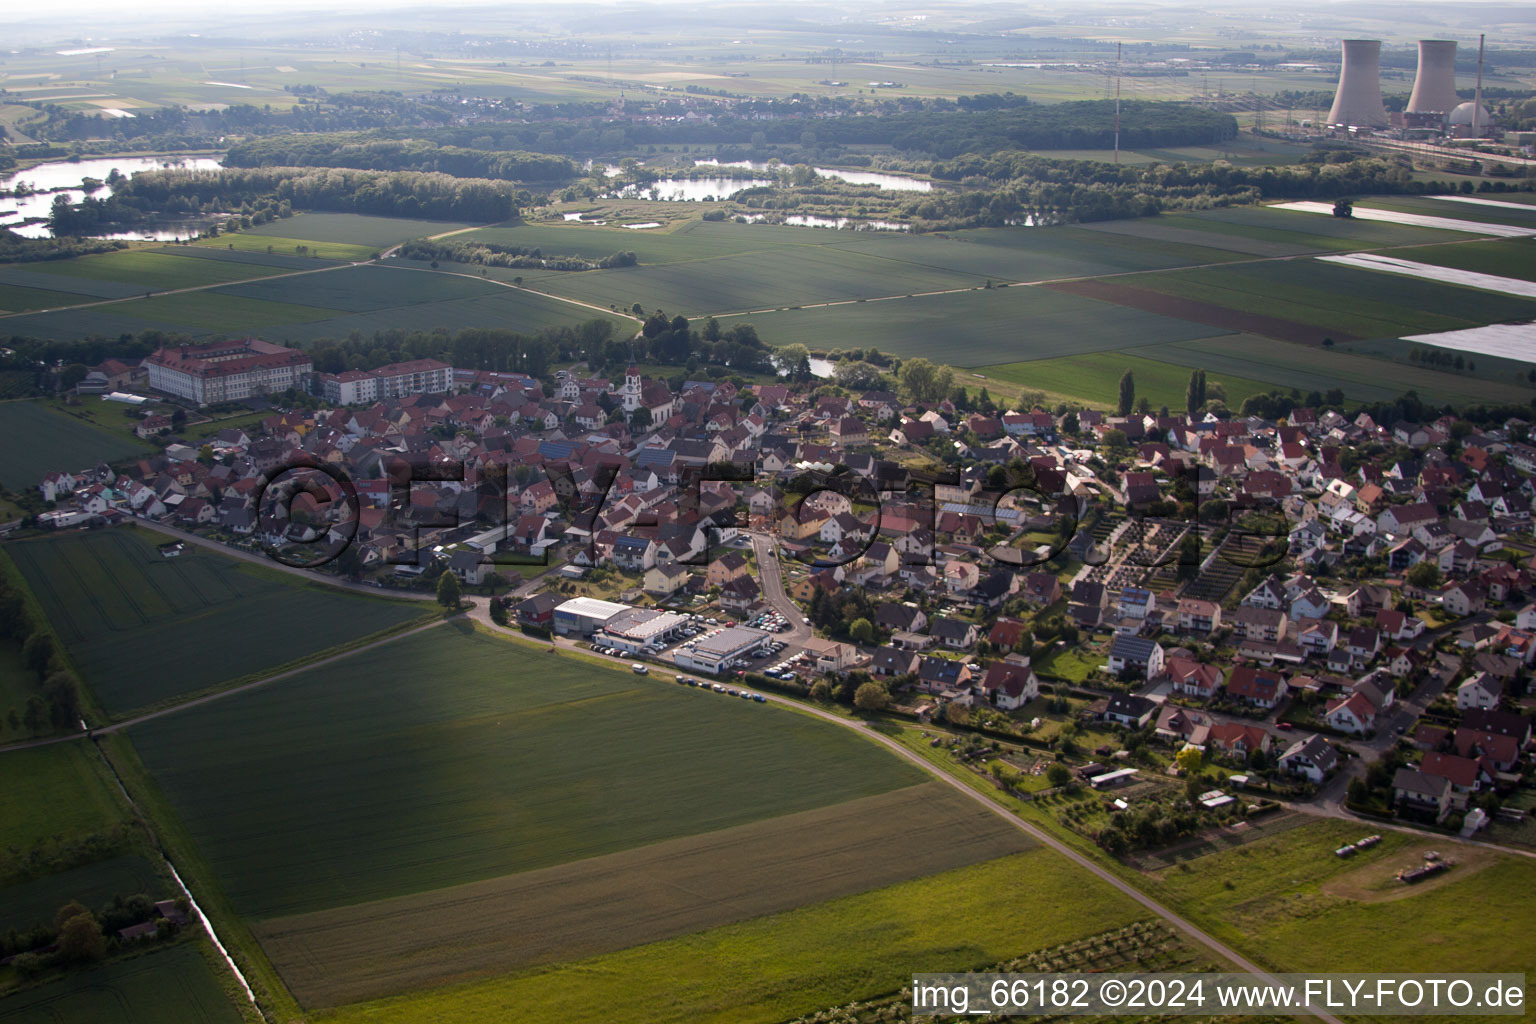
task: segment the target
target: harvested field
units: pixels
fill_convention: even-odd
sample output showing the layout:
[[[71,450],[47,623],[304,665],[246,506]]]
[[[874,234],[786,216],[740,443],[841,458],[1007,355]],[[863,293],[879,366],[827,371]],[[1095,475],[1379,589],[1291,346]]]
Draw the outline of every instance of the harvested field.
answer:
[[[269,921],[253,930],[296,998],[307,1007],[340,1005],[542,964],[582,958],[792,909],[1018,852],[1033,845],[1025,836],[940,782],[929,783],[827,807],[549,868],[395,899]]]
[[[1205,324],[1234,333],[1254,333],[1281,340],[1311,345],[1320,344],[1325,333],[1317,327],[1302,323],[1248,312],[1198,300],[1165,294],[1106,280],[1055,282],[1043,287],[1148,312]],[[1353,340],[1355,336],[1332,330],[1325,335],[1337,341]]]

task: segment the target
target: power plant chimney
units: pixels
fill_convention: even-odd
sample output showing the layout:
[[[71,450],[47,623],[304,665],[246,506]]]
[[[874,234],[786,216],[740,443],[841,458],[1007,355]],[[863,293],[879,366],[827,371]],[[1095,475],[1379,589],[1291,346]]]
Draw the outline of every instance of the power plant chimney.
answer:
[[[1460,102],[1455,86],[1454,69],[1457,44],[1454,40],[1419,40],[1418,71],[1406,111],[1412,113],[1449,114]]]
[[[1343,58],[1339,83],[1328,119],[1329,124],[1363,127],[1386,127],[1390,122],[1382,100],[1379,75],[1379,58],[1381,42],[1377,40],[1347,40],[1342,40]]]

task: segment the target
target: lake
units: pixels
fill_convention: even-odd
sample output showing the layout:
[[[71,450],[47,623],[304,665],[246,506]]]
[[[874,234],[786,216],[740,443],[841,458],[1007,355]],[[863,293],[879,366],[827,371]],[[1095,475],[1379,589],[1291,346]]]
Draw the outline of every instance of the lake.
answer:
[[[25,182],[36,194],[25,196],[7,196],[0,200],[0,224],[25,237],[38,238],[51,236],[46,223],[19,224],[24,219],[48,216],[56,195],[67,195],[71,203],[79,203],[87,193],[77,188],[87,176],[104,181],[114,168],[127,177],[139,171],[173,168],[196,170],[215,170],[221,166],[218,160],[206,157],[153,156],[93,158],[76,161],[55,161],[0,176],[0,188],[13,189],[17,182]],[[113,234],[100,237],[168,241],[196,237],[199,225],[187,224],[180,226],[161,226],[154,230]],[[99,196],[110,194],[110,189],[105,187],[93,193]],[[61,189],[67,191],[35,191]]]

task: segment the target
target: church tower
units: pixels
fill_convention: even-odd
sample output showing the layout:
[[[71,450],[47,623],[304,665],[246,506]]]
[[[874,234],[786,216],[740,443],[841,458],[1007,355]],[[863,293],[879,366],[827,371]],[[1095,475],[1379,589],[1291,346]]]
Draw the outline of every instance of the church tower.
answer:
[[[632,413],[641,407],[641,379],[639,370],[633,363],[626,369],[625,382],[621,393],[623,407],[626,413]]]

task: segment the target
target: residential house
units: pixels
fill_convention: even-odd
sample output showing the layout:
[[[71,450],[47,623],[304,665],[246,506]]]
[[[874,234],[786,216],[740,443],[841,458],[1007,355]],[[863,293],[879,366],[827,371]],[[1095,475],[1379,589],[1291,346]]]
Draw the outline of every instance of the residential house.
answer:
[[[1269,643],[1276,643],[1286,635],[1288,621],[1286,612],[1274,609],[1245,605],[1238,608],[1231,614],[1231,624],[1237,636],[1243,639],[1257,640]]]
[[[1398,768],[1393,780],[1394,802],[1400,814],[1429,817],[1438,825],[1450,812],[1451,782],[1446,777],[1430,775],[1418,769],[1407,767]]]
[[[1220,722],[1211,725],[1208,731],[1208,741],[1209,745],[1233,758],[1245,761],[1255,753],[1268,753],[1272,742],[1272,736],[1268,731],[1257,725],[1229,722]]]
[[[1303,777],[1315,784],[1320,784],[1339,764],[1339,755],[1330,743],[1320,735],[1315,734],[1288,746],[1278,759],[1279,768],[1288,774]]]
[[[1111,644],[1107,666],[1107,670],[1112,674],[1122,678],[1129,676],[1144,680],[1155,678],[1163,674],[1165,658],[1163,649],[1156,641],[1138,635],[1121,633],[1115,636]]]
[[[959,650],[968,649],[976,643],[980,631],[976,624],[957,619],[940,617],[932,621],[929,632],[947,648]]]
[[[1497,708],[1502,697],[1504,687],[1502,681],[1486,671],[1479,671],[1470,676],[1456,688],[1456,705],[1458,709],[1464,711],[1472,709],[1487,710]]]
[[[1157,703],[1145,697],[1126,694],[1116,694],[1111,696],[1101,716],[1103,720],[1120,724],[1133,729],[1144,728],[1151,720],[1158,707]]]
[[[1443,592],[1441,598],[1441,606],[1450,614],[1460,617],[1482,612],[1486,605],[1486,591],[1480,583],[1470,581],[1456,582]]]
[[[1283,700],[1288,692],[1288,682],[1283,674],[1266,669],[1259,669],[1247,666],[1237,666],[1232,671],[1226,685],[1228,695],[1255,706],[1266,708],[1274,708]]]
[[[993,705],[1001,710],[1009,711],[1018,709],[1036,698],[1039,693],[1039,681],[1026,658],[1015,660],[1011,658],[989,664],[981,680],[981,688]]]
[[[1377,707],[1366,694],[1356,691],[1328,702],[1322,719],[1333,729],[1353,735],[1364,735],[1374,730],[1377,716]]]
[[[1220,667],[1212,664],[1202,663],[1180,656],[1166,657],[1165,670],[1171,681],[1172,692],[1202,699],[1212,699],[1220,692],[1223,680]]]
[[[1219,627],[1221,622],[1221,606],[1215,602],[1192,598],[1182,598],[1178,605],[1178,622],[1180,631],[1186,633],[1208,633]]]

